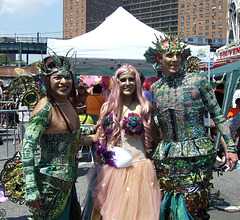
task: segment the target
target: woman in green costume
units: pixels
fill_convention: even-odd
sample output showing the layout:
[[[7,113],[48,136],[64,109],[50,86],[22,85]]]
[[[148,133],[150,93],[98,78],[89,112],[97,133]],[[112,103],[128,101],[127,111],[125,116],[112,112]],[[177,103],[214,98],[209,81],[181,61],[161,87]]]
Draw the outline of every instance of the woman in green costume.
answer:
[[[24,174],[25,188],[25,199],[30,210],[33,214],[33,219],[50,219],[73,220],[81,218],[80,207],[76,195],[75,182],[77,178],[77,171],[78,167],[76,161],[76,156],[78,149],[78,144],[80,136],[80,126],[79,119],[73,104],[76,98],[73,73],[72,68],[67,57],[59,57],[55,55],[45,58],[38,68],[40,74],[44,75],[44,81],[46,89],[46,97],[41,99],[33,111],[28,124],[23,144],[22,158]],[[40,157],[36,159],[35,151],[39,143],[40,147]]]
[[[163,140],[159,143],[154,155],[154,160],[159,181],[160,187],[164,195],[164,199],[161,206],[160,216],[160,220],[171,219],[177,220],[198,219],[196,220],[209,219],[206,209],[210,206],[211,195],[210,194],[213,166],[216,156],[216,150],[205,130],[203,118],[205,107],[207,108],[216,125],[227,144],[227,151],[226,156],[228,166],[232,160],[232,166],[230,171],[234,169],[237,163],[238,158],[236,152],[236,147],[231,138],[228,125],[215,98],[214,92],[205,76],[199,74],[197,69],[190,68],[189,72],[184,69],[184,61],[190,54],[190,49],[186,49],[186,44],[179,38],[174,38],[172,35],[161,40],[157,38],[157,42],[154,43],[157,48],[149,48],[145,54],[146,59],[156,67],[162,64],[162,77],[152,85],[151,89],[155,111],[155,121],[162,132]]]

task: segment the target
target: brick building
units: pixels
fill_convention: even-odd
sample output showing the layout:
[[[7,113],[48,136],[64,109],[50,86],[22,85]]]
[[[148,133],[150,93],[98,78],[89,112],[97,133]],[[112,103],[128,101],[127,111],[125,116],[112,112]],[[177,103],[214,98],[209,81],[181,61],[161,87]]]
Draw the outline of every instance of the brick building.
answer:
[[[103,22],[107,16],[108,16],[114,11],[122,4],[122,0],[63,0],[63,39],[70,39],[83,34],[92,30],[96,28],[99,24]]]

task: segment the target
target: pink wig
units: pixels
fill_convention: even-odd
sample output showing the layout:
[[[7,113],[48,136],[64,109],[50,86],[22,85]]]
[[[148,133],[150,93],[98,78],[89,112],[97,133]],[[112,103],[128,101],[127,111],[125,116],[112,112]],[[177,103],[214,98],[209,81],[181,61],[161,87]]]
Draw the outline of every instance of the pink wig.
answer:
[[[98,131],[99,129],[100,135],[99,140],[101,145],[105,141],[106,136],[102,127],[102,122],[108,114],[113,113],[114,126],[112,135],[111,140],[109,144],[116,145],[120,141],[121,135],[121,130],[120,123],[123,105],[122,98],[120,91],[119,84],[118,80],[121,74],[132,72],[134,75],[136,83],[136,90],[134,95],[136,99],[136,101],[140,104],[141,108],[141,112],[140,116],[143,121],[144,130],[143,135],[143,141],[146,151],[150,147],[151,143],[151,115],[149,112],[149,107],[146,100],[145,96],[142,90],[140,77],[137,71],[133,66],[127,64],[120,67],[115,73],[113,81],[113,88],[108,101],[103,106],[99,118],[97,125]]]

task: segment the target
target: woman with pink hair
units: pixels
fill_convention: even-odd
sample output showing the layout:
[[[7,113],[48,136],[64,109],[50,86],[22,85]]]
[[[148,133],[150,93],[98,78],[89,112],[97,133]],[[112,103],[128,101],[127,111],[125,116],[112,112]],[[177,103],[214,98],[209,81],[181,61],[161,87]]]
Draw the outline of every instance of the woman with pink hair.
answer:
[[[152,113],[152,107],[151,103],[147,101],[142,91],[140,78],[136,69],[133,66],[125,64],[115,72],[113,89],[108,101],[102,107],[99,119],[96,126],[97,132],[93,139],[96,143],[96,151],[99,160],[94,169],[97,173],[96,179],[90,183],[91,195],[94,202],[94,207],[91,213],[91,219],[100,219],[101,215],[103,220],[137,220],[141,219],[158,220],[159,216],[161,201],[161,195],[152,162],[146,158],[146,153],[149,149],[151,145],[151,127],[153,126]]]

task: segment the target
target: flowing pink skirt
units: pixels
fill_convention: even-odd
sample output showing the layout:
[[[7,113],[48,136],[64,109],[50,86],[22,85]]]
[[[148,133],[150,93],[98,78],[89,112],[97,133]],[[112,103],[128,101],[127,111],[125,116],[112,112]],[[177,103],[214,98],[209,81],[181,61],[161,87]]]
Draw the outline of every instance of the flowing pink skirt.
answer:
[[[92,196],[94,200],[94,205],[96,210],[99,210],[102,216],[103,220],[159,220],[160,209],[162,198],[153,165],[149,159],[132,163],[131,167],[123,168],[117,168],[107,165],[102,166],[98,172],[96,182],[92,189]]]

